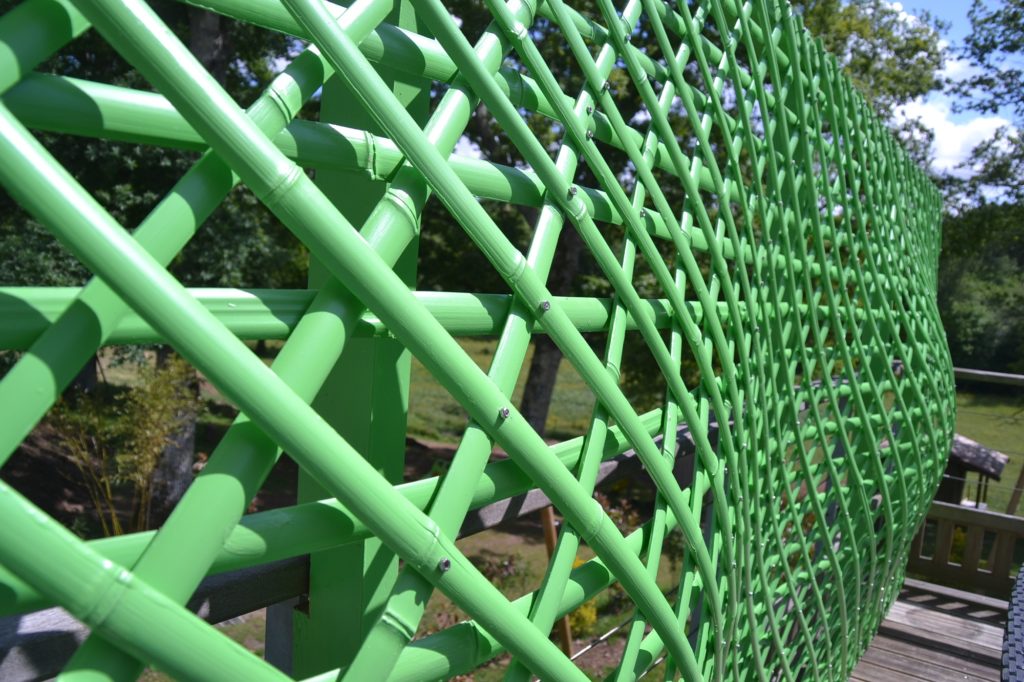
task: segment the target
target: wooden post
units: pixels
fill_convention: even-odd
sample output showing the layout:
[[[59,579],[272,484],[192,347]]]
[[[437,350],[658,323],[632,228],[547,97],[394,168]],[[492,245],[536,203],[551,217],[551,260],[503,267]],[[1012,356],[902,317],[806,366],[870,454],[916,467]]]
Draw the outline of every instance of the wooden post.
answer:
[[[293,677],[306,677],[349,664],[385,605],[398,571],[398,560],[377,538],[310,556],[309,597],[293,611]],[[343,354],[316,399],[313,406],[352,445],[390,481],[400,483],[403,476],[411,356],[401,344],[391,338],[358,338],[349,340]],[[360,227],[384,195],[387,183],[369,178],[365,172],[317,171],[316,182],[353,225]],[[371,116],[358,105],[358,99],[337,76],[328,80],[323,89],[320,120],[381,133]],[[429,92],[422,82],[407,82],[382,66],[380,70],[401,102],[421,124],[428,114]],[[411,243],[394,268],[409,286],[415,288],[418,241]],[[331,497],[314,479],[300,472],[298,496],[299,503]],[[403,0],[386,21],[421,33],[411,4]],[[310,257],[310,288],[319,288],[326,280],[327,270]]]
[[[1007,507],[1006,512],[1009,515],[1016,515],[1024,485],[1024,467],[1022,467],[1016,482]]]
[[[540,516],[548,556],[549,560],[553,554],[557,540],[557,531],[553,507],[547,506],[540,510]],[[555,628],[563,650],[571,658],[573,654],[573,639],[568,614],[555,621]]]

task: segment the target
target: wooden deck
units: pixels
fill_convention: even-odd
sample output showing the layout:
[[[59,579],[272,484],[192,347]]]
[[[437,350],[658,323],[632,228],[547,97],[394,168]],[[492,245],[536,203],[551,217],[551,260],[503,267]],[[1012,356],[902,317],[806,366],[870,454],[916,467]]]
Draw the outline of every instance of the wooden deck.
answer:
[[[926,680],[930,682],[996,681],[1000,679],[1002,640],[1006,614],[1006,602],[909,580],[906,586],[853,673],[849,679],[866,682],[897,682]]]

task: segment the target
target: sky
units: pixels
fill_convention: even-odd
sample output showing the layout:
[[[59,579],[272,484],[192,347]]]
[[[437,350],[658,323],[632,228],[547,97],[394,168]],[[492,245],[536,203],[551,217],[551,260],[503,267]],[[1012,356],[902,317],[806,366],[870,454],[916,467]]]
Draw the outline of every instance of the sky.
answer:
[[[964,170],[956,170],[956,165],[967,158],[972,148],[992,135],[997,128],[1010,123],[1009,116],[1002,112],[995,115],[980,115],[975,112],[953,112],[953,100],[944,94],[936,93],[907,105],[904,110],[905,115],[920,119],[935,132],[935,153],[934,168],[938,171],[947,171],[959,175],[965,174]],[[956,47],[970,31],[970,24],[967,15],[971,0],[905,0],[901,5],[911,16],[925,10],[951,25],[943,38],[949,47]],[[949,54],[946,61],[945,76],[952,78],[961,77],[969,73],[971,68],[967,62]],[[987,6],[996,6],[996,2],[986,1]],[[901,4],[893,2],[894,7]]]

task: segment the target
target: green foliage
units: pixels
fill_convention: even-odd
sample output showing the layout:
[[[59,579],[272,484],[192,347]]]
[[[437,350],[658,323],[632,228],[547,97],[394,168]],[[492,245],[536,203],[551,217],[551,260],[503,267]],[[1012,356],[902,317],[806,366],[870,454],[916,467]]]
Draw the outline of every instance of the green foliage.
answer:
[[[520,594],[526,591],[529,578],[528,573],[514,555],[510,556],[503,553],[497,553],[484,548],[481,553],[469,557],[475,568],[493,584],[507,594]]]
[[[36,221],[26,218],[20,222],[0,217],[0,286],[11,286],[29,283],[40,286],[74,286],[83,284],[88,278],[89,272],[68,252]]]
[[[51,422],[56,431],[58,443],[67,459],[75,465],[81,476],[104,536],[119,535],[125,533],[118,511],[118,499],[116,493],[116,482],[117,468],[113,446],[119,438],[119,429],[114,408],[94,394],[83,393],[59,403],[51,413]]]
[[[195,373],[183,359],[173,356],[161,367],[143,365],[140,369],[137,383],[110,398],[109,391],[80,392],[57,405],[51,420],[64,455],[79,469],[103,533],[107,536],[148,529],[154,473],[166,448],[183,423],[195,416],[199,406],[193,387]],[[126,527],[122,520],[125,516],[129,520]]]
[[[1024,69],[1024,0],[1003,0],[997,4],[973,1],[969,14],[971,30],[958,52],[972,67],[965,78],[949,84],[948,92],[956,98],[958,109],[990,114],[1008,109],[1017,118],[1017,130],[1005,126],[977,146],[961,167],[968,174],[966,178],[950,175],[942,179],[948,213],[944,225],[944,244],[940,267],[939,303],[955,365],[1010,371],[1024,371],[1024,138],[1019,130],[1024,123]]]
[[[949,178],[946,183],[955,208],[984,203],[994,196],[1003,203],[1021,203],[1024,199],[1024,139],[1020,130],[1024,125],[1024,32],[1024,0],[1003,0],[996,4],[974,0],[968,13],[972,28],[958,52],[960,57],[968,61],[972,67],[965,77],[948,83],[948,92],[956,98],[956,109],[989,114],[1008,111],[1016,120],[1016,128],[1005,126],[975,148],[963,167],[971,172],[966,181]]]
[[[896,108],[941,86],[939,73],[943,66],[944,54],[939,41],[940,35],[948,26],[926,11],[919,12],[912,18],[886,0],[801,0],[792,3],[795,11],[801,15],[808,30],[823,41],[825,48],[839,59],[840,64],[856,86],[883,119],[891,120]]]
[[[954,365],[1024,372],[1024,205],[985,204],[957,216],[947,216],[944,226],[944,247],[940,263],[939,306],[947,332]]]
[[[305,286],[306,257],[304,248],[249,191],[240,188],[230,193],[170,268],[187,285],[256,287]],[[135,228],[198,159],[198,153],[40,132],[39,140],[115,219],[127,229]],[[235,100],[246,107],[269,82],[282,59],[295,55],[300,45],[294,39],[178,3],[164,2],[155,5],[164,20],[222,83]],[[88,278],[88,272],[4,192],[0,193],[0,285],[82,285]],[[86,32],[37,69],[42,72],[145,90],[153,89],[95,30]],[[16,5],[18,0],[0,0],[0,15]]]
[[[677,526],[667,533],[664,540],[663,556],[667,557],[670,566],[673,570],[677,570],[681,567],[682,561],[686,547],[686,541],[681,529]]]
[[[597,600],[594,598],[583,603],[576,609],[568,614],[570,629],[574,636],[581,637],[591,636],[596,634],[596,626],[598,622],[598,617]]]
[[[1018,119],[1024,120],[1024,68],[1024,0],[1003,0],[997,4],[973,0],[968,15],[971,22],[971,30],[960,50],[961,56],[969,60],[974,68],[968,76],[950,85],[952,92],[967,99],[969,108],[984,113],[995,113],[1008,106]]]
[[[792,4],[795,12],[801,15],[808,30],[823,41],[825,48],[837,58],[844,71],[916,162],[923,167],[929,166],[933,156],[934,133],[919,120],[895,117],[896,108],[943,86],[940,75],[946,56],[939,37],[949,27],[924,10],[911,17],[886,0],[795,0]]]
[[[808,30],[822,41],[826,49],[838,59],[842,68],[914,160],[923,167],[929,166],[933,156],[934,133],[919,120],[895,117],[897,108],[942,86],[941,73],[946,55],[939,37],[949,27],[925,10],[910,16],[886,0],[795,0],[792,4],[794,11],[800,14]]]

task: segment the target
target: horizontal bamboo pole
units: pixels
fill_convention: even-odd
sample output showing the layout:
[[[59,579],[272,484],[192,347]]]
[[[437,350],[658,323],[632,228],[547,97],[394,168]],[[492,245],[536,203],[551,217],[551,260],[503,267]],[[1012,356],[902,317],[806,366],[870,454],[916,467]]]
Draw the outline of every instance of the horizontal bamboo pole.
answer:
[[[203,139],[160,94],[78,79],[42,74],[30,74],[3,96],[3,101],[24,124],[33,129],[165,147],[202,151],[208,147]],[[390,179],[405,159],[391,140],[368,132],[336,125],[296,119],[274,136],[274,142],[282,152],[304,167],[337,170],[363,170],[375,179]],[[451,155],[450,164],[478,197],[538,207],[543,204],[544,186],[534,172],[478,159]],[[621,225],[622,219],[604,191],[581,187],[584,199],[596,220]],[[660,216],[652,213],[648,221],[649,229],[656,237],[668,238],[668,230]],[[694,240],[694,248],[706,250],[707,243],[701,235]]]
[[[128,142],[194,150],[206,150],[206,143],[162,95],[73,78],[31,73],[2,97],[4,102],[29,128]],[[297,119],[273,137],[275,145],[287,156],[304,167],[340,170],[362,170],[379,179],[391,178],[405,159],[392,140],[351,128]],[[542,207],[544,184],[534,171],[452,154],[448,163],[475,196],[527,206]],[[580,185],[580,198],[595,220],[621,226],[623,218],[605,191]],[[596,138],[622,148],[623,144],[604,115],[595,114]],[[649,210],[642,219],[651,235],[665,240],[671,236],[659,212]],[[696,229],[690,232],[692,249],[710,251],[706,235]],[[705,191],[714,191],[715,185],[707,168],[698,171],[698,186]],[[672,173],[673,169],[667,150],[656,156],[656,166]],[[727,240],[718,245],[725,259],[734,259],[733,244]],[[822,236],[841,240],[845,238],[825,225]],[[811,276],[819,276],[823,266],[814,260],[810,265]],[[838,278],[838,268],[833,264],[824,265],[833,280]],[[797,274],[803,272],[804,262],[799,260],[793,263]],[[744,252],[744,262],[753,262],[749,245]],[[777,252],[772,256],[783,267],[784,257]],[[640,142],[640,134],[635,130],[632,142]],[[759,254],[765,251],[765,246],[758,246]]]
[[[317,294],[315,290],[207,288],[189,288],[189,293],[239,338],[245,340],[286,340],[308,311]],[[51,325],[56,322],[83,290],[76,287],[0,287],[0,317],[6,321],[0,331],[0,350],[26,350]],[[491,336],[499,334],[513,297],[508,294],[484,294],[418,291],[413,295],[449,333],[458,337]],[[607,332],[612,299],[556,296],[552,300],[563,306],[572,324],[581,332]],[[166,340],[134,311],[124,314],[105,338],[104,345],[160,343]],[[377,316],[365,310],[351,330],[352,337],[386,336],[390,332]],[[643,310],[657,328],[668,328],[672,319],[666,299],[642,299]],[[704,310],[694,302],[687,302],[696,323],[701,323]],[[789,313],[789,303],[765,304],[783,317]],[[534,320],[527,323],[530,334],[546,334],[545,329]],[[632,316],[626,315],[626,330],[635,332],[637,325]],[[857,309],[855,319],[863,319],[866,312]],[[724,312],[726,303],[718,303],[719,313]],[[808,310],[807,305],[800,305],[801,313]]]
[[[238,337],[247,340],[287,338],[308,310],[317,292],[312,290],[197,288],[188,290],[190,294]],[[0,287],[0,317],[6,321],[0,331],[0,349],[26,349],[52,324],[56,321],[82,290],[72,287]],[[454,336],[492,336],[500,333],[512,299],[509,294],[478,294],[420,291],[413,294],[446,330]],[[607,330],[612,301],[605,298],[553,297],[564,308],[574,326],[581,332],[598,332]],[[164,340],[138,313],[128,312],[117,324],[104,341],[108,345],[156,343]],[[388,335],[387,327],[373,314],[365,310],[352,330],[352,335],[362,337]],[[647,298],[644,302],[644,312],[658,328],[668,327],[670,318],[667,301]],[[544,334],[543,328],[532,320],[529,324],[529,333]],[[635,319],[627,318],[627,329],[636,329]],[[699,321],[702,313],[696,306],[692,311]]]
[[[335,498],[246,515],[226,538],[209,571],[211,575],[320,551],[369,538],[372,534],[365,524]],[[487,463],[472,495],[471,510],[524,493],[536,485],[512,459],[501,459]],[[0,566],[0,617],[51,607],[55,603]],[[156,533],[151,531],[89,541],[89,548],[120,565],[132,565]],[[441,478],[434,476],[395,486],[395,490],[418,508],[425,509],[436,494]],[[570,470],[578,464],[584,438],[580,436],[552,446],[552,453]],[[606,461],[628,452],[631,446],[618,427],[610,427],[601,460]],[[640,417],[651,436],[659,432],[663,411],[656,409]]]
[[[106,559],[76,538],[73,534],[29,502],[6,483],[0,481],[0,544],[4,549],[3,563],[11,571],[22,576],[31,575],[33,584],[52,595],[60,595],[59,601],[68,611],[94,629],[99,629],[120,648],[182,679],[225,679],[238,675],[245,679],[283,682],[287,677],[191,613],[170,601],[167,596],[135,577],[124,567]],[[24,528],[32,528],[31,537],[25,537]]]
[[[0,94],[4,93],[60,48],[87,30],[90,24],[69,0],[28,0],[17,5],[0,17]]]

